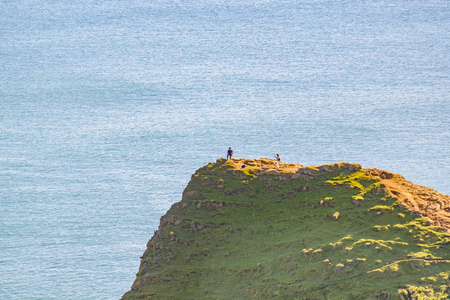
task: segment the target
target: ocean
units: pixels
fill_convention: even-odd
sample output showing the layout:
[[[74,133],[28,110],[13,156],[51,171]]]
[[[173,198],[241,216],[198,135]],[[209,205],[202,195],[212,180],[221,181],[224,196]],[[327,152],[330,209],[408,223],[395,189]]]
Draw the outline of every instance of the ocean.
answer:
[[[195,170],[226,155],[227,147],[233,147],[235,157],[258,158],[280,154],[282,161],[310,165],[344,161],[392,171],[415,183],[449,194],[450,136],[450,3],[445,0],[355,0],[332,1],[206,0],[103,1],[93,0],[67,1],[1,0],[0,8],[0,299],[118,299],[131,288],[147,243],[159,224],[159,219],[180,197]]]

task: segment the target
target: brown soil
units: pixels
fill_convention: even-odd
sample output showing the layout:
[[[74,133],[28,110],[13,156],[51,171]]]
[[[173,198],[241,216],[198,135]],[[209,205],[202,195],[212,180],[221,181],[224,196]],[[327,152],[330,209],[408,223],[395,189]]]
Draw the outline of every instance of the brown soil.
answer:
[[[260,168],[258,169],[276,170],[276,160],[267,158],[253,159],[241,159],[233,158],[230,162],[236,169],[240,169],[244,165],[251,167]],[[287,163],[280,161],[278,171],[285,173],[295,173],[299,168],[304,167],[300,164]]]

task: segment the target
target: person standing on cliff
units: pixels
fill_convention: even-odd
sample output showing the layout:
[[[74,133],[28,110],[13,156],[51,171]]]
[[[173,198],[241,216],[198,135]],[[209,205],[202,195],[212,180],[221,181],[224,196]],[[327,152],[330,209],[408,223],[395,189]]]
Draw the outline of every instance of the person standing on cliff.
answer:
[[[281,159],[280,158],[279,154],[278,154],[274,155],[274,156],[276,160],[277,169],[279,169],[279,163]]]
[[[227,152],[227,160],[232,158],[233,152],[233,150],[231,148],[230,146]]]

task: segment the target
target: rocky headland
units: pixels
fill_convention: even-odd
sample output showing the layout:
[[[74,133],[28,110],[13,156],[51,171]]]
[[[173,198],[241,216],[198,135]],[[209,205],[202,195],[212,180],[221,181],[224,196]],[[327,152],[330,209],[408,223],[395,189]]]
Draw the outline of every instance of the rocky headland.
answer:
[[[159,228],[148,243],[135,282],[122,299],[397,299],[447,299],[450,291],[450,196],[410,182],[400,175],[377,169],[363,169],[359,164],[341,163],[305,167],[298,164],[281,163],[278,170],[273,159],[220,159],[197,170],[184,191],[181,201],[173,205],[161,219]]]

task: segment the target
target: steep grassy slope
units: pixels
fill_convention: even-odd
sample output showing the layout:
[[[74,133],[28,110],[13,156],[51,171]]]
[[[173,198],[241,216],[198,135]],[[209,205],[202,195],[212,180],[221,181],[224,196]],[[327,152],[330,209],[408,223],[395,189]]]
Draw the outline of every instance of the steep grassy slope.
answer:
[[[360,166],[344,163],[304,168],[300,165],[284,164],[279,171],[275,170],[273,160],[219,160],[198,170],[184,191],[182,201],[174,205],[161,220],[161,225],[147,245],[135,283],[123,299],[358,299],[446,299],[449,293],[450,257],[450,235],[445,229],[433,225],[417,211],[412,210],[403,202],[391,196],[381,178],[392,177],[386,172],[375,170],[362,170]],[[407,195],[414,199],[412,186]]]

